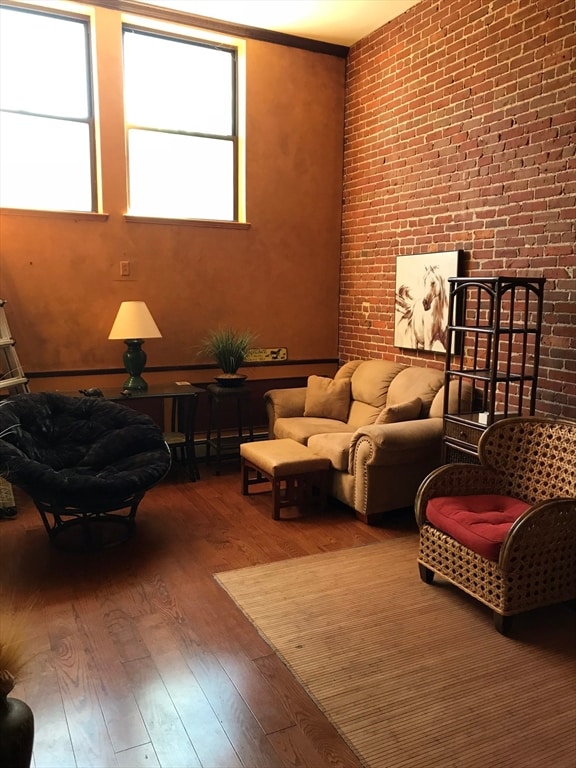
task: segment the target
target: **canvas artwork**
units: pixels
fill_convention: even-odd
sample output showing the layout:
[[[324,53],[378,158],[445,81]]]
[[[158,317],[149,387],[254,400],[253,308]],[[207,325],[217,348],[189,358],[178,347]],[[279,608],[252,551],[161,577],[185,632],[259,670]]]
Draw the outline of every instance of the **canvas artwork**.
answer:
[[[449,277],[458,276],[459,251],[449,251],[436,253],[398,256],[396,264],[395,321],[394,345],[398,347],[439,352],[446,352],[447,344]]]

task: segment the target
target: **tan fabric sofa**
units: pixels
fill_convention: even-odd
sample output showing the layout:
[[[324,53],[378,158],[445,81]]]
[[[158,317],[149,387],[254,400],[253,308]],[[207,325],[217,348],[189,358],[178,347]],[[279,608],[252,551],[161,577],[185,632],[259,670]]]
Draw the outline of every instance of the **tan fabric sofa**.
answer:
[[[441,463],[443,399],[443,374],[441,370],[406,365],[384,360],[355,360],[344,364],[337,372],[333,380],[309,377],[307,387],[270,390],[264,394],[268,418],[270,438],[291,438],[309,446],[316,454],[329,458],[331,463],[331,494],[355,510],[357,517],[367,523],[377,522],[388,511],[412,505],[420,482]],[[332,416],[341,408],[338,419]],[[384,419],[390,423],[376,423]],[[406,415],[410,420],[400,420]]]

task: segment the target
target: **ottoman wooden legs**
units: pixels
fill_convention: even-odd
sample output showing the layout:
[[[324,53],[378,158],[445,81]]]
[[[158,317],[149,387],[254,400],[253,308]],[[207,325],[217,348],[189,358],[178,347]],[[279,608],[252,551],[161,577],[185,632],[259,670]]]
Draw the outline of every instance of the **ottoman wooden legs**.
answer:
[[[309,472],[283,477],[276,477],[268,476],[245,460],[241,458],[243,482],[243,494],[248,495],[249,486],[270,481],[272,489],[273,519],[280,519],[280,510],[286,507],[297,506],[302,508],[312,505],[316,491],[319,507],[322,511],[325,507],[327,492],[327,471]]]
[[[270,481],[272,487],[273,519],[280,519],[280,510],[285,507],[296,506],[303,507],[312,503],[317,495],[320,508],[324,508],[327,495],[330,463],[328,459],[318,456],[305,446],[290,439],[251,442],[240,445],[241,462],[242,494],[248,495],[250,486]]]

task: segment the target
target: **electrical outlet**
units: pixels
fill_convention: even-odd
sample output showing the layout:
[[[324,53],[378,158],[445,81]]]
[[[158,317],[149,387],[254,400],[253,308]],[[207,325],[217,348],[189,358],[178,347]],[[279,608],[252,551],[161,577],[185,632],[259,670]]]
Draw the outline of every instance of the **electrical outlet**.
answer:
[[[130,262],[128,261],[120,261],[120,276],[123,277],[129,277],[130,275]]]

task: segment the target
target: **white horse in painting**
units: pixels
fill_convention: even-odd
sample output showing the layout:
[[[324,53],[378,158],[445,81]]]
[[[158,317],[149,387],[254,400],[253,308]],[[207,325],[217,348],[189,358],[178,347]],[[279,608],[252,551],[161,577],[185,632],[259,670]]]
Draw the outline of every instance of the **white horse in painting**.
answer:
[[[396,309],[400,316],[397,323],[398,330],[404,333],[404,339],[407,346],[418,349],[439,351],[438,346],[434,347],[435,342],[439,343],[444,351],[447,346],[447,322],[448,296],[445,278],[441,275],[437,266],[425,266],[421,284],[414,289],[406,285],[401,285],[396,293],[395,301]]]

